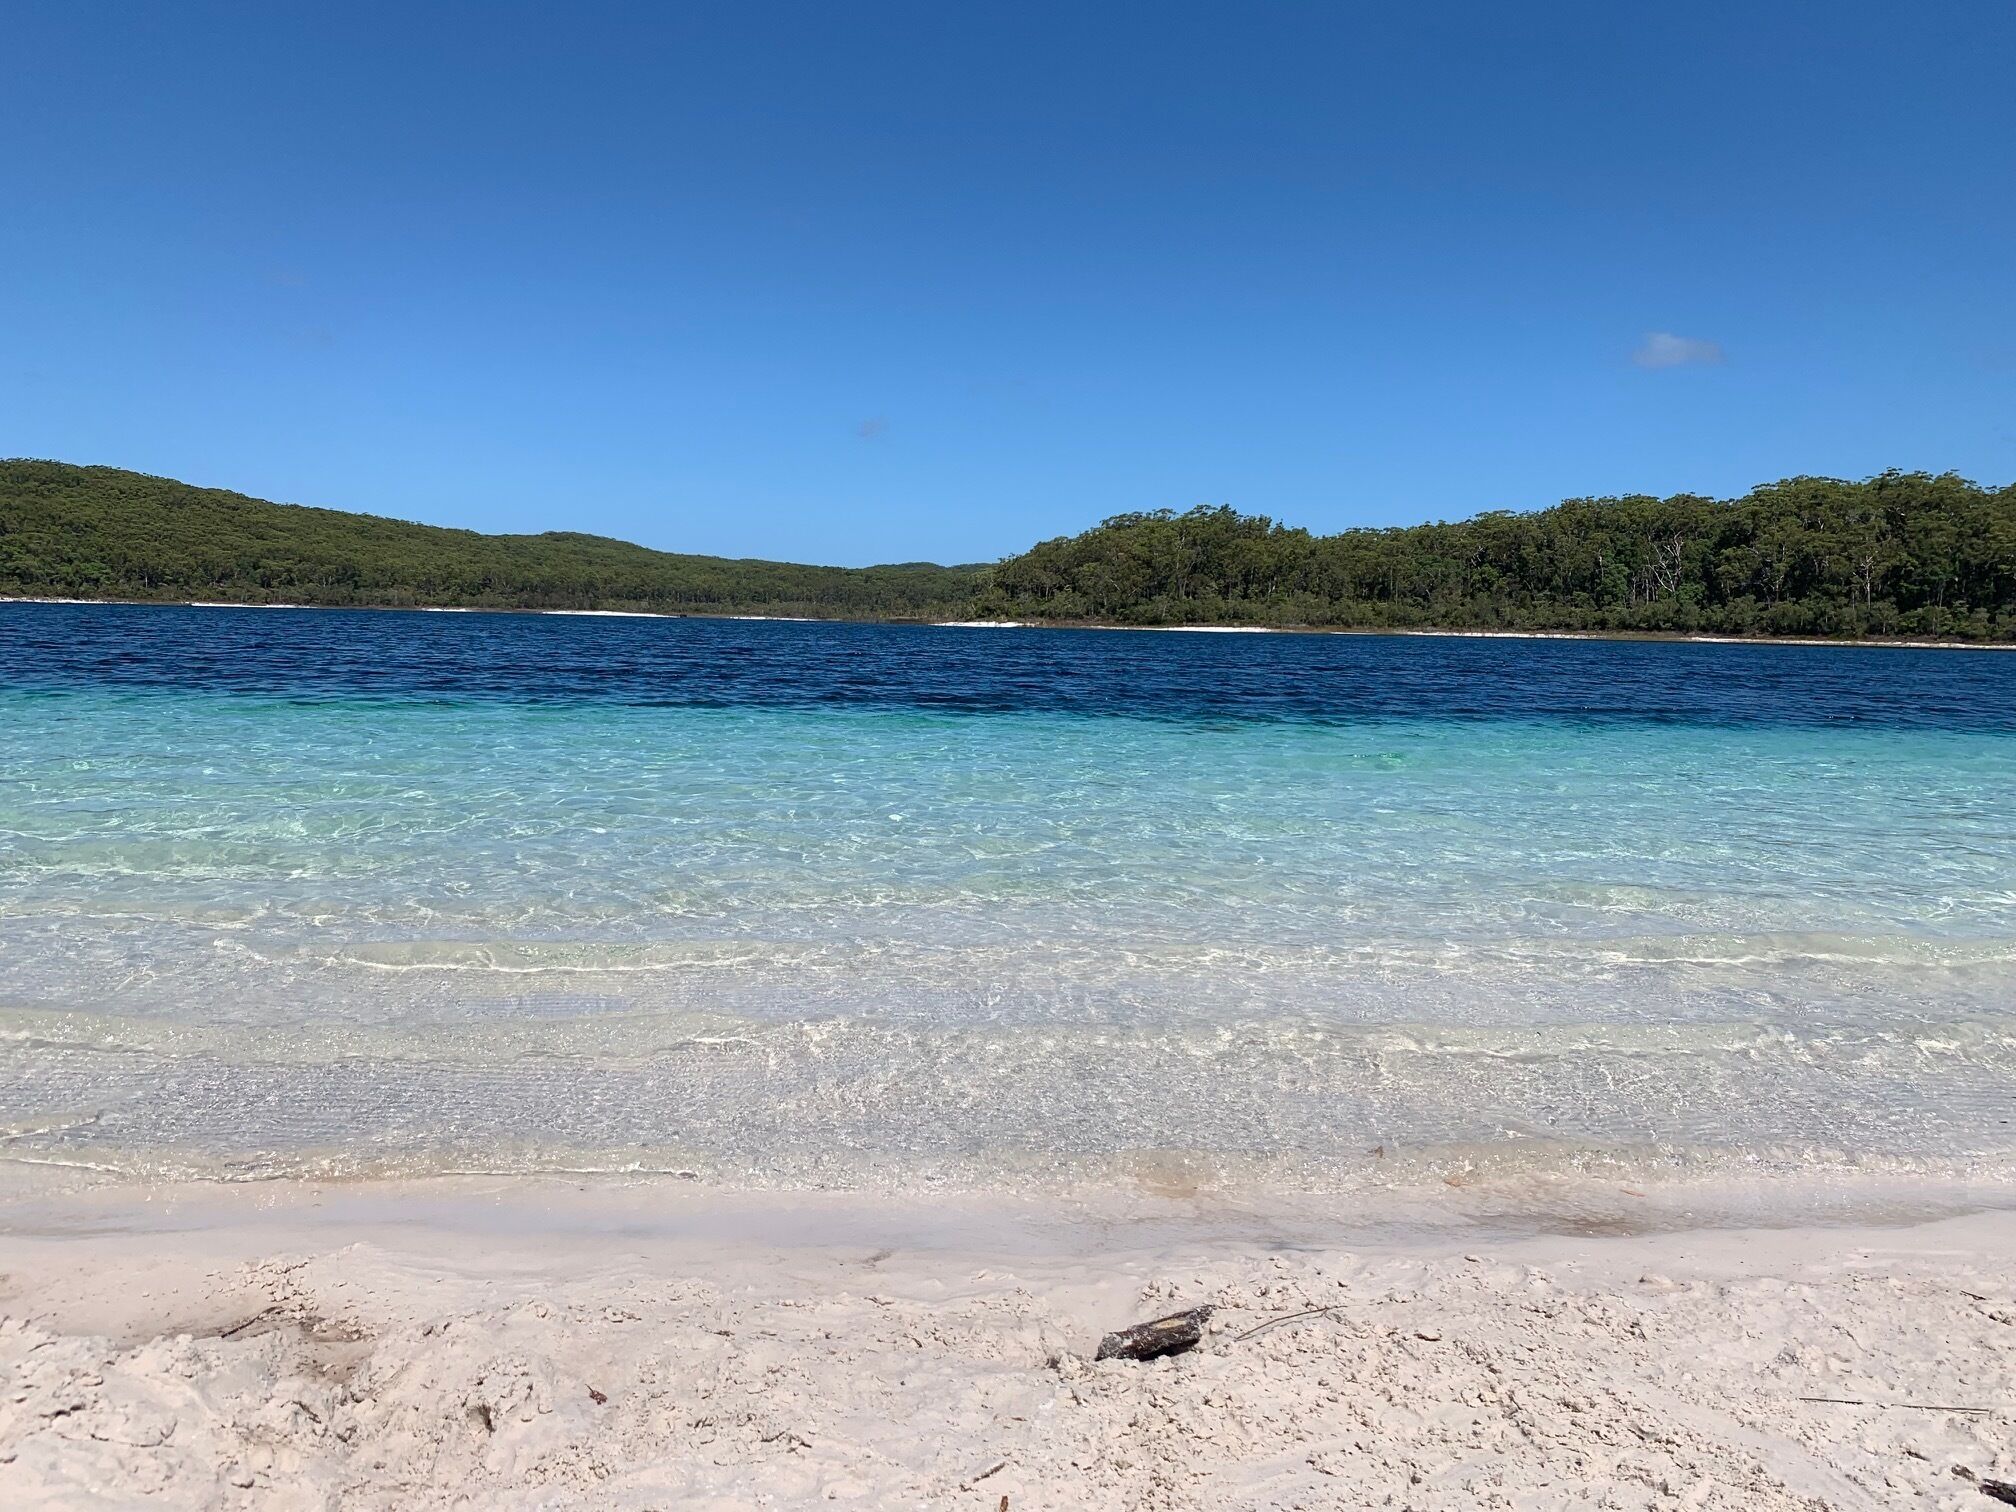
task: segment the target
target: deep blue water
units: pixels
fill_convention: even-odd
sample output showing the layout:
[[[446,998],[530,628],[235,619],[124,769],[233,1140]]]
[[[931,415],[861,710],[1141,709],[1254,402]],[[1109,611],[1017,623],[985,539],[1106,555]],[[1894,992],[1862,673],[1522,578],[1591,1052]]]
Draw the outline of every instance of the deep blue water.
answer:
[[[909,708],[964,712],[1088,714],[1195,720],[1546,719],[2016,731],[2016,653],[1522,638],[971,630],[942,627],[585,616],[0,604],[0,685],[22,690],[141,688],[313,698],[488,699],[522,703],[606,702],[643,705]]]

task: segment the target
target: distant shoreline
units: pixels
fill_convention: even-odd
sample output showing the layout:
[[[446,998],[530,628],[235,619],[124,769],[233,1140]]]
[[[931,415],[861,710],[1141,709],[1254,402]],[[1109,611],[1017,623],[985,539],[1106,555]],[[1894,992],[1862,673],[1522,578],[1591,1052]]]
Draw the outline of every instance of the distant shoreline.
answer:
[[[2016,651],[2016,642],[1860,637],[1745,636],[1704,633],[1642,631],[1282,625],[1137,625],[1084,620],[998,620],[942,621],[917,617],[766,614],[726,609],[667,611],[455,605],[318,604],[287,602],[156,600],[0,595],[0,604],[264,610],[302,610],[382,613],[466,613],[591,618],[706,620],[851,625],[868,624],[953,629],[1079,630],[1108,632],[1258,634],[1607,641],[1700,644],[2001,651]]]
[[[1885,472],[1859,481],[1795,476],[1728,500],[1640,495],[1575,499],[1533,512],[1489,511],[1464,519],[1316,534],[1222,505],[1128,513],[995,561],[948,565],[913,561],[850,568],[669,552],[577,531],[490,534],[268,501],[112,468],[13,458],[0,462],[0,593],[11,597],[252,605],[276,598],[328,607],[566,613],[604,617],[802,618],[851,622],[1251,633],[1273,631],[1927,647],[2016,643],[2016,584],[2000,546],[2016,506],[2016,486],[1989,489],[1951,474]]]

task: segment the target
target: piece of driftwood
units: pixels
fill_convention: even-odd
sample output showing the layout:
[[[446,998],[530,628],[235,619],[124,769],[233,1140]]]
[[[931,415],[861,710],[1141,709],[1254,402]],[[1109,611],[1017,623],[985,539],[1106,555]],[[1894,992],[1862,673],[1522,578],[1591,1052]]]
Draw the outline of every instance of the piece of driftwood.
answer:
[[[1976,1484],[1978,1489],[1992,1498],[2016,1505],[2016,1483],[2012,1483],[1980,1478],[1973,1469],[1964,1464],[1955,1464],[1950,1467],[1952,1475],[1962,1480]]]
[[[1199,1342],[1214,1308],[1206,1305],[1107,1334],[1101,1341],[1095,1356],[1097,1360],[1116,1358],[1143,1361],[1187,1351]]]

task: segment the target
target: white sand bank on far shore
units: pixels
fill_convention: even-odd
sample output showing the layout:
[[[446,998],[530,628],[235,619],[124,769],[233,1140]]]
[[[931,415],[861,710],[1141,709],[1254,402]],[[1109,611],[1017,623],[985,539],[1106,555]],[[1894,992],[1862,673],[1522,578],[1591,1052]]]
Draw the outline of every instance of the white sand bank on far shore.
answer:
[[[7,1201],[0,1216],[0,1508],[531,1509],[882,1507],[999,1510],[1336,1508],[1976,1509],[1992,1505],[1955,1468],[2016,1479],[2016,1215],[1995,1212],[1908,1227],[1361,1241],[1282,1233],[1259,1219],[1192,1221],[1177,1203],[1118,1222],[953,1203],[870,1213],[830,1199],[728,1199],[677,1184],[598,1191],[528,1183],[439,1182],[396,1189],[260,1187]],[[1205,1301],[1220,1311],[1197,1351],[1146,1365],[1089,1360],[1102,1330]]]

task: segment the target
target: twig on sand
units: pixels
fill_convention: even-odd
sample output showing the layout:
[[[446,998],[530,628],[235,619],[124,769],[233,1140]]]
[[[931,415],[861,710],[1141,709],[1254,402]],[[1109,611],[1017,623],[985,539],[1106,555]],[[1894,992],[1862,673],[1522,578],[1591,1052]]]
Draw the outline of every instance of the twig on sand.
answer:
[[[220,1339],[231,1339],[254,1325],[282,1311],[278,1304],[270,1305],[240,1322],[219,1332],[216,1336]]]
[[[1989,1415],[1996,1409],[1991,1407],[1912,1402],[1888,1402],[1865,1399],[1853,1399],[1822,1396],[1799,1396],[1797,1400],[1808,1403],[1848,1405],[1904,1410],[1916,1410],[1959,1413],[1973,1415]]]
[[[1233,1345],[1243,1345],[1255,1335],[1261,1335],[1270,1329],[1277,1329],[1286,1322],[1293,1322],[1298,1318],[1318,1318],[1337,1312],[1337,1306],[1304,1306],[1300,1312],[1282,1312],[1278,1318],[1267,1318],[1244,1333],[1232,1337]]]
[[[1236,1344],[1282,1324],[1313,1316],[1335,1314],[1339,1309],[1337,1305],[1312,1308],[1268,1319],[1238,1335],[1231,1341]]]

